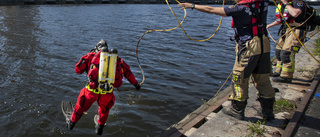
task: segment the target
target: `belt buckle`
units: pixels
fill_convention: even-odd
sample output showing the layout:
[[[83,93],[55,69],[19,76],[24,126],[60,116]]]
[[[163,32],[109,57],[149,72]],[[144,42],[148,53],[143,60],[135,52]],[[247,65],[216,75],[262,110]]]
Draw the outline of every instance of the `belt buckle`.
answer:
[[[93,93],[99,94],[99,93],[98,89],[94,89],[96,90],[93,90]]]
[[[107,94],[107,91],[101,91],[100,94]]]

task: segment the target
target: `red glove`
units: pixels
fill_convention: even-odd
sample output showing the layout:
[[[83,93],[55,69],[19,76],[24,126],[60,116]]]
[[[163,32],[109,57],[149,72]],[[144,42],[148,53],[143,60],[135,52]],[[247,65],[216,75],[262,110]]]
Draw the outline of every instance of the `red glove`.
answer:
[[[84,56],[82,57],[81,57],[80,61],[76,64],[75,68],[75,72],[79,74],[82,74],[86,69],[87,71],[87,66],[85,58],[85,56]]]
[[[98,84],[99,86],[98,82],[94,82],[92,80],[89,84],[90,89],[94,89],[98,88]]]
[[[97,88],[99,84],[98,83],[98,72],[99,74],[98,70],[99,72],[98,68],[92,68],[94,69],[90,69],[88,73],[88,78],[89,76],[90,81],[89,85],[91,89],[96,89]]]
[[[75,66],[75,72],[79,74],[81,74],[85,71],[87,72],[89,69],[91,62],[91,60],[95,57],[95,53],[94,52],[90,52],[86,54],[87,55],[82,56],[80,60]]]
[[[98,68],[92,68],[94,69],[90,69],[88,73],[88,77],[89,77],[91,81],[97,81],[98,79],[98,72],[99,74],[98,70],[99,72]]]
[[[91,64],[97,65],[97,67],[100,61],[100,57],[101,51],[99,51],[92,60]]]

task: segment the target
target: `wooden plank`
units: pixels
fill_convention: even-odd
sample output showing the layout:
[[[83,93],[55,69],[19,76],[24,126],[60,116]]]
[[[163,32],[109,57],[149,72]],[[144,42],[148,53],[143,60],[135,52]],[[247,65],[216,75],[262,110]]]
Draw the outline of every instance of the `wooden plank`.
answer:
[[[229,87],[227,88],[221,92],[221,94],[216,96],[211,99],[205,104],[204,104],[199,108],[195,111],[191,113],[178,123],[176,126],[172,127],[168,130],[163,132],[160,136],[180,137],[185,136],[184,134],[189,130],[194,127],[197,128],[199,127],[206,122],[205,118],[211,113],[213,112],[217,112],[222,108],[222,104],[226,101],[227,101],[231,93],[231,87]]]

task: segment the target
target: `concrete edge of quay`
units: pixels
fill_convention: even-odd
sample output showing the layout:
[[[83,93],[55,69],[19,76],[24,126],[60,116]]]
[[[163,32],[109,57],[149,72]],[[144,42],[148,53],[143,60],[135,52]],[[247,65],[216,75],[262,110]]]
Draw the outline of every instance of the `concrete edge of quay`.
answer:
[[[7,5],[40,5],[59,4],[166,4],[165,0],[4,0],[0,1],[0,6]],[[223,1],[224,0],[195,0],[197,1],[191,0],[182,0],[179,2],[190,2],[198,4],[213,4],[222,5]],[[307,1],[308,4],[313,5],[320,5],[320,1]],[[231,0],[226,0],[225,3],[227,5],[233,4],[235,3]],[[177,3],[173,0],[168,0],[169,3]],[[273,1],[270,1],[270,5],[274,5]]]
[[[231,86],[229,86],[214,97],[212,97],[209,101],[202,105],[197,109],[189,114],[187,116],[177,123],[172,125],[164,131],[160,133],[159,137],[182,137],[189,136],[203,125],[209,120],[213,112],[215,115],[214,117],[219,117],[219,115],[216,115],[222,108],[224,103],[228,101],[229,96],[232,92]],[[311,100],[315,94],[317,88],[320,82],[320,71],[318,71],[313,78],[309,83],[311,82],[311,84],[305,84],[310,86],[304,86],[304,88],[292,92],[302,91],[306,90],[302,97],[298,99],[302,101],[300,101],[295,110],[292,117],[284,130],[279,132],[280,136],[286,137],[290,137],[295,135],[298,129],[298,125],[300,120],[301,120],[305,113]],[[312,37],[316,35],[320,38],[319,33],[319,29],[318,31],[310,32],[307,37]],[[317,67],[313,68],[315,71],[319,70],[319,65],[315,66]],[[289,85],[284,89],[289,90],[292,90],[288,87],[293,85]],[[280,86],[282,84],[275,84],[274,87]],[[242,132],[248,132],[247,130]],[[220,130],[218,129],[212,129],[215,130]],[[311,42],[305,42],[310,43]],[[218,119],[220,118],[215,118]],[[211,127],[206,127],[209,128]],[[278,128],[280,127],[275,127]]]
[[[180,137],[187,136],[184,134],[192,128],[198,128],[202,125],[207,121],[207,116],[212,112],[216,113],[222,109],[222,104],[226,101],[228,100],[229,96],[232,92],[232,90],[231,86],[229,86],[207,102],[199,107],[198,109],[189,114],[183,119],[179,122],[171,126],[160,134],[159,137]]]
[[[310,100],[312,99],[316,92],[316,90],[318,87],[320,79],[320,70],[315,77],[312,83],[306,92],[306,93],[302,99],[300,103],[296,109],[296,110],[292,118],[289,122],[285,129],[285,130],[282,135],[284,137],[289,137],[294,136],[297,131],[299,122],[305,113],[307,109],[309,104],[310,104]]]
[[[166,1],[164,0],[2,0],[4,1],[0,1],[0,5],[33,5],[52,4],[166,4]],[[223,1],[221,0],[201,0],[197,1],[189,0],[185,0],[180,2],[192,2],[198,4],[222,4]],[[226,4],[232,4],[235,3],[231,0],[226,0],[225,3]],[[168,0],[169,3],[177,3],[173,0]]]

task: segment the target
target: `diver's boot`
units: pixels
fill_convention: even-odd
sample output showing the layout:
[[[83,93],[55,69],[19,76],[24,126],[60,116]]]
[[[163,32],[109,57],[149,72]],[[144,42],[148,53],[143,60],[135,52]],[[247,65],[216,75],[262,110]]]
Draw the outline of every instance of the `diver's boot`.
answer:
[[[70,130],[72,130],[75,125],[74,121],[73,123],[70,119],[68,120],[67,121],[67,128]]]
[[[104,125],[98,125],[100,124],[96,125],[96,134],[98,135],[102,135],[103,131]]]
[[[232,105],[229,107],[224,108],[222,111],[224,113],[237,119],[242,120],[244,119],[244,115],[246,104],[247,106],[247,101],[240,101],[232,100]]]
[[[273,107],[275,99],[273,98],[267,98],[259,97],[258,99],[260,102],[262,109],[262,113],[264,121],[265,120],[270,121],[275,119],[273,112]]]

